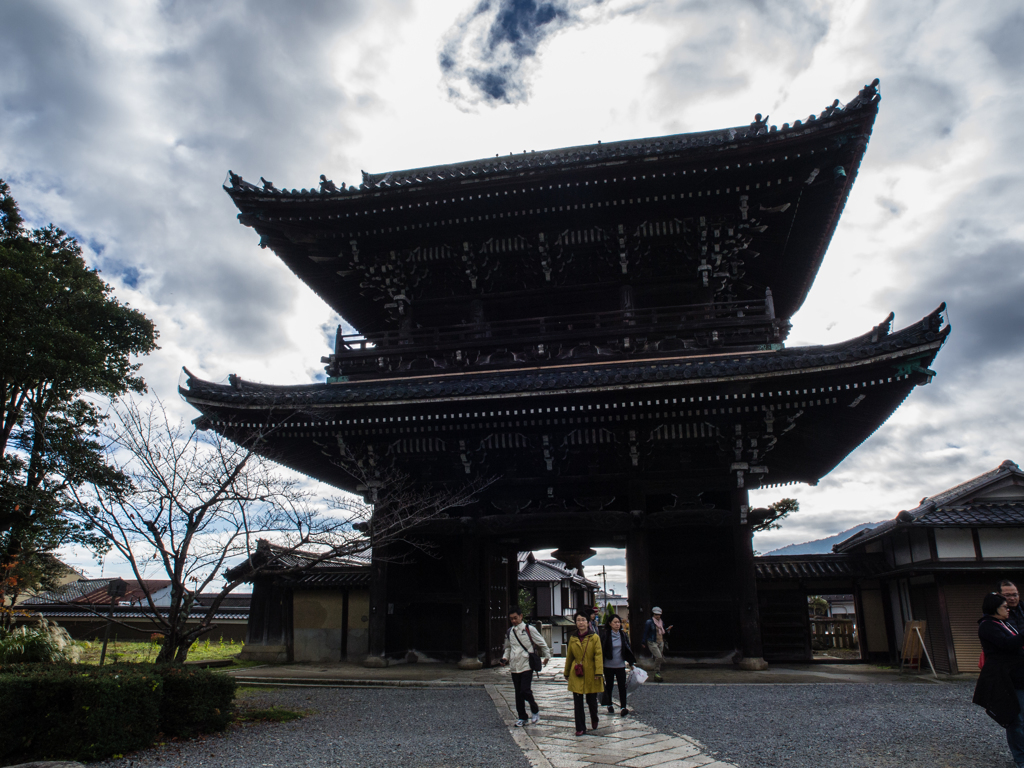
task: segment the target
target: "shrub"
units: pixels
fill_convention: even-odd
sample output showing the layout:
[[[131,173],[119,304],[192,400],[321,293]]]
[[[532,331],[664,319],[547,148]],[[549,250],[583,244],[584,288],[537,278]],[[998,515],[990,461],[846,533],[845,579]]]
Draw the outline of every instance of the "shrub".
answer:
[[[83,665],[37,663],[0,666],[0,763],[11,757],[61,758],[83,760],[94,760],[150,746],[161,731],[166,736],[191,737],[200,733],[224,730],[231,720],[236,680],[207,670],[180,665],[136,664],[121,663],[99,667]]]
[[[168,736],[190,737],[200,733],[224,730],[232,719],[232,704],[237,684],[233,678],[207,670],[180,665],[154,665],[154,672],[163,679],[163,692],[160,709],[161,731]]]
[[[95,760],[149,746],[158,733],[162,679],[150,671],[115,669],[80,668],[64,664],[27,664],[0,668],[0,761],[12,758],[61,758],[75,760]]]
[[[0,637],[0,664],[43,662],[70,662],[77,661],[82,650],[76,646],[67,631],[58,625],[49,623],[45,618],[40,618],[35,627],[22,626],[15,629],[5,636]]]

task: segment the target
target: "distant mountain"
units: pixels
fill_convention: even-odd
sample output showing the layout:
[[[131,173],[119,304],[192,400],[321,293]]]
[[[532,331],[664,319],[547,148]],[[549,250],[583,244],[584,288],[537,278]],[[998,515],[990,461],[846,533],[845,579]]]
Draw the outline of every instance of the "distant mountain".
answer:
[[[832,546],[865,529],[875,528],[880,523],[864,523],[829,537],[804,543],[793,544],[765,553],[767,555],[796,555],[825,554],[832,552]]]

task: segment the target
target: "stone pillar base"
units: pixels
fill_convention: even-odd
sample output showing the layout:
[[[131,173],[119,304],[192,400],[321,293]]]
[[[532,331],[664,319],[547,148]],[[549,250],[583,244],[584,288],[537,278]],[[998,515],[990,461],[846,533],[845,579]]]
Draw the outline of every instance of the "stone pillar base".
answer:
[[[465,670],[478,670],[483,668],[483,663],[478,659],[474,657],[463,657],[457,664],[457,668]]]
[[[255,661],[267,664],[280,664],[287,663],[288,660],[287,645],[263,645],[245,644],[238,656],[241,660]]]
[[[768,669],[768,663],[762,658],[742,658],[737,663],[739,669],[746,671],[764,671]]]
[[[369,668],[386,668],[389,664],[388,659],[382,656],[371,656],[366,657],[363,661],[363,666]]]

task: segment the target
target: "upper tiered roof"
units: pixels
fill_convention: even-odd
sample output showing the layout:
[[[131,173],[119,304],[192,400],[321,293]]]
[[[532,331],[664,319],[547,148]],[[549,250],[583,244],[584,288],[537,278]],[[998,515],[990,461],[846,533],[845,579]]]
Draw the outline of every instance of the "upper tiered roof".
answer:
[[[762,300],[770,287],[778,317],[788,319],[802,304],[821,262],[861,162],[880,100],[876,80],[845,105],[835,102],[818,115],[777,128],[758,116],[751,124],[722,130],[572,147],[378,174],[365,174],[360,188],[339,188],[323,177],[319,189],[279,190],[267,181],[261,189],[231,172],[226,189],[241,212],[239,218],[303,280],[359,332],[377,333],[402,327],[433,328],[471,322],[475,315],[497,322],[545,316],[555,307],[563,314],[620,310],[625,304],[645,308],[729,301]]]

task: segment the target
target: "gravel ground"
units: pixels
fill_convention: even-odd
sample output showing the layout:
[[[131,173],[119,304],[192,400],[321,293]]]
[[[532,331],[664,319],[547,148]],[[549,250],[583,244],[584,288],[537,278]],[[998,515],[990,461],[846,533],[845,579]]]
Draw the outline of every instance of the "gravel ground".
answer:
[[[799,685],[647,686],[632,699],[638,719],[664,732],[677,732],[697,739],[720,759],[744,768],[1005,768],[1014,768],[1003,730],[971,702],[974,682],[937,684]]]
[[[511,737],[487,692],[481,688],[417,689],[306,688],[302,689],[240,690],[239,707],[258,708],[276,706],[309,711],[308,717],[287,723],[261,723],[230,727],[227,732],[188,742],[168,744],[95,766],[151,768],[214,766],[221,768],[268,768],[429,767],[529,768],[529,764]]]

